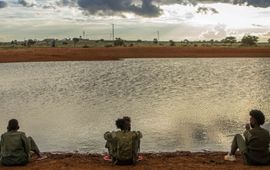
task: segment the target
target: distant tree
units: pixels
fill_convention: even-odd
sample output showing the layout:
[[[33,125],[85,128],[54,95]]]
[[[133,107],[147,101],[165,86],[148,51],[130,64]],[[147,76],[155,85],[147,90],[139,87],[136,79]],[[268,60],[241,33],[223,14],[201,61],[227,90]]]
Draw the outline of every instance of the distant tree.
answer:
[[[232,44],[237,42],[236,37],[230,36],[226,37],[225,39],[221,40],[223,43],[228,43]]]
[[[175,46],[175,42],[173,40],[169,40],[170,46]]]
[[[54,38],[51,43],[51,47],[54,47],[52,48],[56,47],[56,40]]]
[[[123,40],[120,38],[116,38],[114,42],[114,46],[123,46],[124,44],[124,40]]]
[[[183,42],[187,44],[189,43],[189,40],[188,39],[184,39]]]
[[[13,45],[17,45],[17,40],[12,40],[11,43]]]
[[[259,38],[256,36],[249,35],[245,35],[242,39],[241,41],[242,45],[249,46],[256,45],[258,41]]]
[[[212,46],[214,43],[214,39],[210,39],[212,40],[209,40],[209,42]]]
[[[14,48],[17,44],[17,40],[12,40],[11,42],[11,46],[12,44]]]
[[[73,38],[72,41],[73,39],[74,46],[75,48],[76,44],[81,40],[78,38]]]
[[[113,47],[113,45],[111,44],[107,44],[103,47],[110,48],[108,47]]]
[[[140,39],[138,39],[137,42],[140,43],[143,41]]]
[[[68,42],[64,41],[61,43],[64,45],[68,45]]]
[[[27,46],[29,47],[35,44],[37,42],[31,39],[28,40],[27,41]]]
[[[49,46],[51,42],[51,39],[44,39],[43,41],[45,42],[47,46]]]
[[[270,43],[270,37],[268,40],[268,43]]]
[[[153,41],[154,44],[158,44],[158,42],[157,38],[154,38]]]
[[[100,42],[104,42],[105,40],[104,39],[100,39]]]

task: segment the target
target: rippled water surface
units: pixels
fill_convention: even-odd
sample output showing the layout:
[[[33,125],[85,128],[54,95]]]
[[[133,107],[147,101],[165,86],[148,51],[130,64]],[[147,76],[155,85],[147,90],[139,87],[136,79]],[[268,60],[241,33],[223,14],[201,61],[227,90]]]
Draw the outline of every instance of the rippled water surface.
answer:
[[[103,152],[105,143],[103,137],[104,131],[115,130],[114,120],[128,114],[132,119],[132,129],[141,131],[144,135],[141,151],[171,151],[182,150],[199,151],[203,149],[210,150],[228,150],[233,134],[242,133],[245,123],[249,120],[248,111],[253,108],[260,109],[265,112],[268,121],[270,114],[270,59],[257,59],[253,58],[241,59],[136,59],[117,61],[79,62],[16,63],[0,64],[0,132],[5,132],[8,120],[15,117],[20,121],[21,130],[32,136],[43,151],[67,151],[94,152]]]

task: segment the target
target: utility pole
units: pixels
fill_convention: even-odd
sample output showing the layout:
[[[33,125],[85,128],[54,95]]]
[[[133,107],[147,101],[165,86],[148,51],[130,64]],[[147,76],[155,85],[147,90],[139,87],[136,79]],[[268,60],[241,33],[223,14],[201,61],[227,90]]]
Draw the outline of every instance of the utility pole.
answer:
[[[157,39],[159,43],[159,39],[160,35],[158,30],[157,33]]]
[[[83,38],[86,39],[86,34],[84,30],[83,33]]]
[[[113,42],[115,38],[114,39],[115,34],[114,30],[115,32],[114,28],[114,24],[112,24],[112,38]]]

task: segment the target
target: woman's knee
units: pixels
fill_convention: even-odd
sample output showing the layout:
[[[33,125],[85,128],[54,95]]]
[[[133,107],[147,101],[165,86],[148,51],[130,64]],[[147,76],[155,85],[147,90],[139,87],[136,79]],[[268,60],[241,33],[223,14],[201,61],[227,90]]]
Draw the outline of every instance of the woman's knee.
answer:
[[[241,138],[243,137],[239,134],[237,134],[236,133],[235,138]]]

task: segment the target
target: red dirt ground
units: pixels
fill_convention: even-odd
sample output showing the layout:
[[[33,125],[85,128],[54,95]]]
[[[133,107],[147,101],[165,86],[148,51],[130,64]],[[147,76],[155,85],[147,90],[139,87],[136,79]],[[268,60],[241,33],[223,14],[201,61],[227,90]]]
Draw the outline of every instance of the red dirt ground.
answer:
[[[183,152],[177,152],[173,153],[165,153],[147,154],[143,154],[144,160],[140,162],[136,165],[128,166],[119,166],[113,165],[109,162],[103,160],[101,155],[65,154],[53,154],[47,153],[48,159],[43,160],[39,161],[34,160],[26,166],[20,167],[6,167],[0,166],[0,170],[14,170],[18,169],[23,170],[87,170],[85,169],[94,170],[158,170],[178,170],[182,169],[203,170],[209,170],[213,169],[222,170],[269,170],[270,166],[264,166],[260,167],[244,165],[240,156],[241,155],[237,155],[237,162],[232,162],[224,161],[222,157],[226,154],[222,152],[196,153]]]
[[[220,57],[270,57],[270,48],[210,48],[200,47],[194,48],[187,47],[183,48],[177,47],[130,47],[132,48],[124,47],[116,47],[112,48],[34,48],[18,49],[0,50],[0,62],[21,62],[44,61],[81,61],[104,60],[115,60],[127,58],[179,58],[192,57],[197,58]]]

